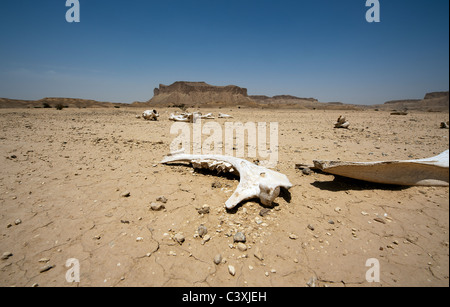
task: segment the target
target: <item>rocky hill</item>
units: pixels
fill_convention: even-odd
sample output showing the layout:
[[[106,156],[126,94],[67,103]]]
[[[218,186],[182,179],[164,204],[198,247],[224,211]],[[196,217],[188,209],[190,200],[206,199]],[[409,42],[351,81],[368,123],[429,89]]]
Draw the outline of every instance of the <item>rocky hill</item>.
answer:
[[[126,105],[121,103],[101,102],[93,100],[73,98],[67,98],[49,97],[38,100],[20,100],[4,98],[0,98],[0,108],[42,108],[49,107],[54,108],[58,105],[61,105],[66,108],[105,108],[117,106]]]

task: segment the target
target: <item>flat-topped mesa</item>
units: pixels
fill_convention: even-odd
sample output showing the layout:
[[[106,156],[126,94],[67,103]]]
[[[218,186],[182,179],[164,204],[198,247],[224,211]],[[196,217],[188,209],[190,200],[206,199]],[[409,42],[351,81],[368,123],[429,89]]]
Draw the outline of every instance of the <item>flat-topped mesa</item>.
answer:
[[[222,86],[218,86],[210,85],[205,82],[196,82],[178,81],[170,85],[166,85],[160,84],[159,87],[154,89],[154,97],[148,102],[153,105],[168,106],[184,105],[188,107],[193,106],[214,106],[237,105],[255,106],[256,105],[248,96],[246,88],[242,88],[234,85]]]
[[[234,85],[222,86],[216,86],[210,85],[205,82],[196,82],[178,81],[168,86],[160,83],[159,88],[154,88],[154,95],[166,94],[177,93],[189,94],[193,92],[204,92],[227,93],[240,95],[247,96],[247,89],[239,87]]]

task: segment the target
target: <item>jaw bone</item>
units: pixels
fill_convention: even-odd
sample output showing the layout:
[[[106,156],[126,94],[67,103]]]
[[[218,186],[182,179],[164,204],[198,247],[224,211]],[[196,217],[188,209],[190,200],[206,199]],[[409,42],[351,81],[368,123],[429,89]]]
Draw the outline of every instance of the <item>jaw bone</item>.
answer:
[[[225,204],[227,209],[232,209],[243,201],[255,198],[259,198],[262,204],[269,207],[280,193],[280,188],[290,189],[293,186],[285,175],[254,164],[245,160],[229,156],[213,155],[191,155],[180,153],[167,156],[160,163],[165,164],[175,162],[191,162],[194,168],[205,168],[211,170],[216,170],[219,172],[230,172],[240,176],[240,181],[239,185],[233,194]]]
[[[388,184],[408,186],[449,186],[449,149],[437,156],[425,159],[411,160],[385,161],[375,162],[353,162],[331,161],[314,161],[315,168],[324,172],[360,180],[384,184]]]

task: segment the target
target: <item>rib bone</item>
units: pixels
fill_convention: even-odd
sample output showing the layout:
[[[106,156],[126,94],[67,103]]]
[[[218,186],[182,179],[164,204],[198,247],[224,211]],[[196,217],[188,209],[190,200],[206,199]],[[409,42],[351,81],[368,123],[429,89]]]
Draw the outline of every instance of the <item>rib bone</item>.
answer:
[[[220,172],[231,172],[240,176],[240,182],[237,188],[231,197],[225,203],[226,208],[231,209],[243,201],[255,198],[259,198],[262,204],[268,206],[272,205],[274,199],[280,195],[280,188],[290,189],[292,185],[289,180],[285,175],[254,164],[246,160],[229,156],[215,155],[193,155],[178,153],[176,154],[167,156],[160,162],[164,164],[175,162],[190,162],[194,168],[206,168],[212,170],[216,170]]]

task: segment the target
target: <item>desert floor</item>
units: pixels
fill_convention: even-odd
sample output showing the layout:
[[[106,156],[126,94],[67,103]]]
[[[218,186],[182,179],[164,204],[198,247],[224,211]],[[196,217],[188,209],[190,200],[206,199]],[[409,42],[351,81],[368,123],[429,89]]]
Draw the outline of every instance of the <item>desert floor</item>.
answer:
[[[228,213],[223,205],[239,183],[238,178],[194,171],[189,165],[159,165],[176,135],[169,133],[173,123],[167,119],[175,109],[161,109],[159,121],[147,121],[134,117],[144,110],[120,108],[116,109],[0,109],[0,254],[9,253],[0,260],[0,286],[301,286],[449,286],[449,187],[402,187],[373,184],[320,173],[305,174],[294,168],[297,163],[311,164],[313,160],[371,161],[424,158],[439,154],[449,147],[449,131],[439,129],[439,123],[449,118],[448,113],[412,113],[406,116],[391,116],[389,112],[363,111],[344,111],[351,125],[349,130],[332,128],[342,111],[260,110],[222,108],[200,111],[231,114],[235,118],[212,120],[223,126],[226,121],[243,122],[279,122],[279,162],[276,169],[288,176],[294,187],[261,217],[263,206],[258,202],[250,200]],[[366,260],[376,258],[380,264],[380,282],[366,282]],[[79,260],[80,282],[68,282],[66,261],[72,258]],[[152,211],[149,205],[162,195],[168,200],[163,211]],[[246,233],[246,250],[237,248],[232,237],[238,232]],[[197,236],[199,225],[207,226],[209,241]],[[182,246],[172,238],[181,232],[186,237]],[[201,214],[196,210],[206,204],[211,208],[209,213]],[[217,265],[212,261],[217,254],[222,254],[223,262]],[[237,272],[232,276],[228,270],[230,264]]]

